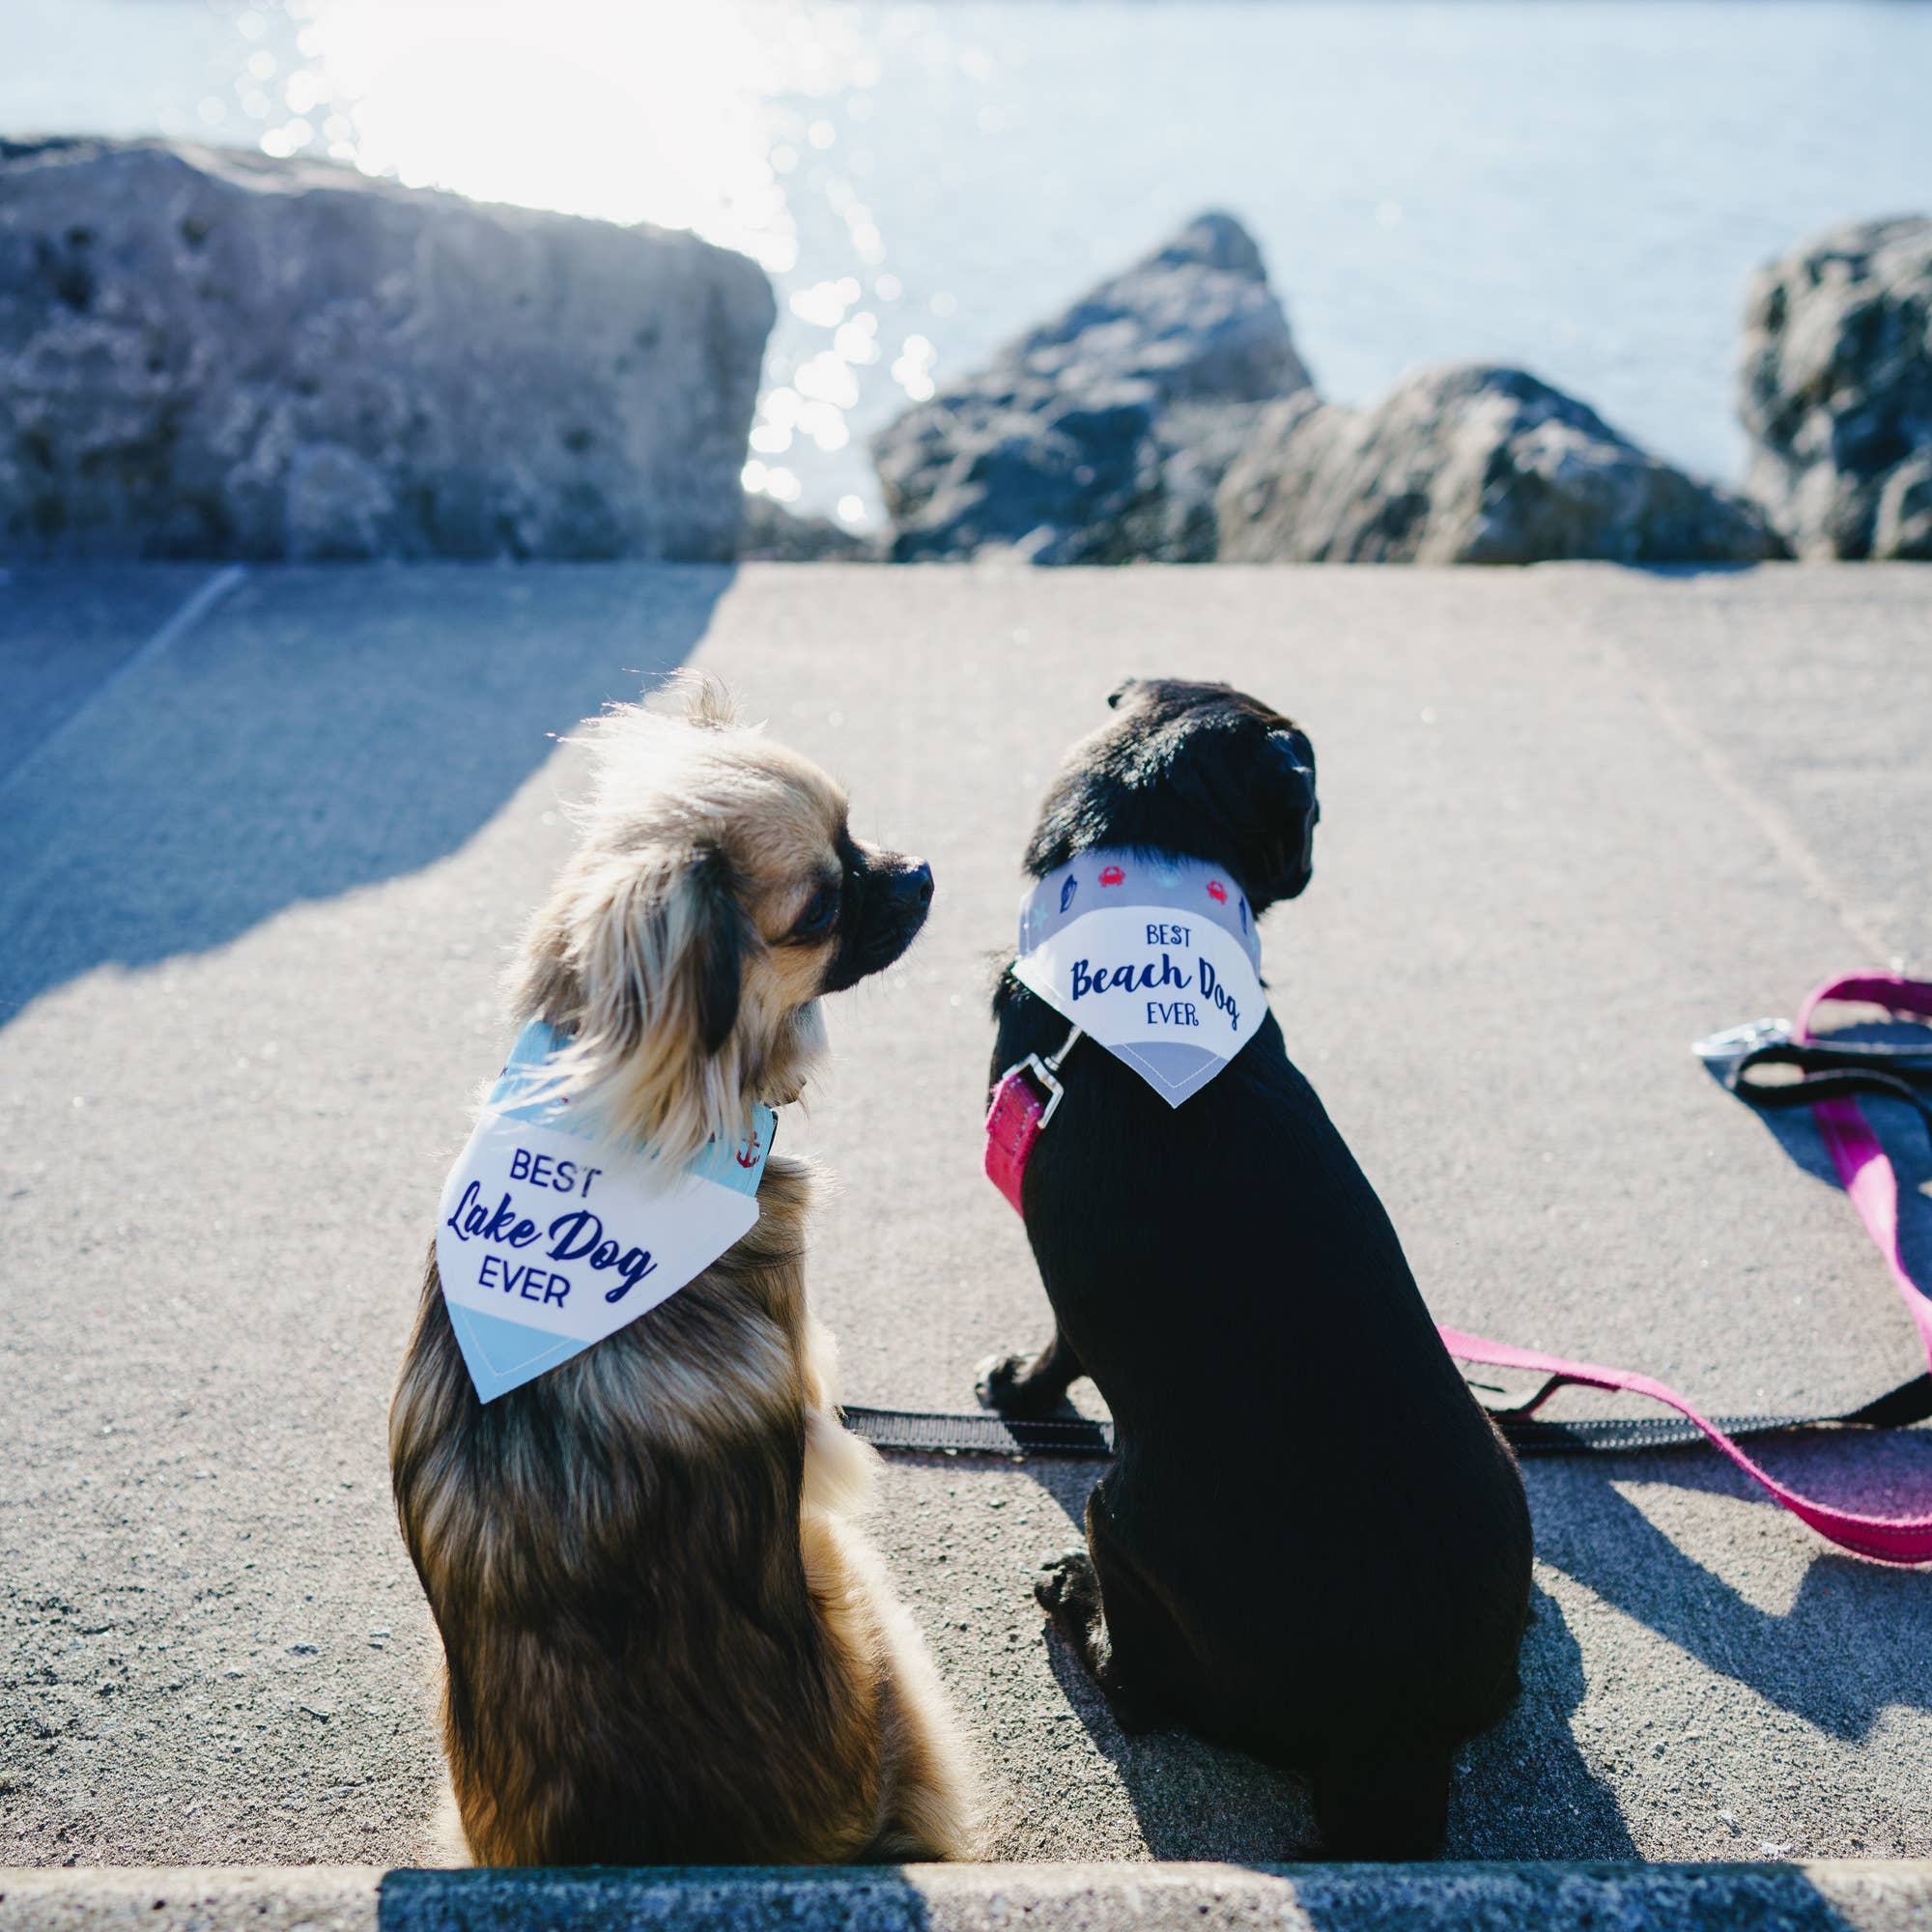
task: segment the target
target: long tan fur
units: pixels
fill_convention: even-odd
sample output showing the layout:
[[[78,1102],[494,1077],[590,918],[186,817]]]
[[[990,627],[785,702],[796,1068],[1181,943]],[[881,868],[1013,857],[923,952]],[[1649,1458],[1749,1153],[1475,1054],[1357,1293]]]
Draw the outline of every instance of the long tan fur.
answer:
[[[680,1292],[614,1335],[485,1406],[476,1400],[444,1310],[433,1246],[389,1422],[393,1483],[403,1530],[444,1643],[443,1739],[461,1832],[470,1857],[488,1863],[777,1862],[970,1857],[975,1809],[968,1757],[921,1638],[852,1520],[870,1485],[875,1459],[838,1423],[829,1340],[808,1313],[803,1267],[811,1179],[803,1163],[772,1156],[753,1232]],[[540,1015],[575,1036],[557,1082],[616,1133],[682,1158],[716,1134],[742,1135],[752,1102],[794,1098],[824,1042],[816,1002],[828,956],[789,935],[799,906],[846,840],[843,797],[817,768],[736,724],[720,690],[700,684],[678,718],[627,707],[591,727],[600,761],[579,850],[530,930],[515,985],[518,1021]]]

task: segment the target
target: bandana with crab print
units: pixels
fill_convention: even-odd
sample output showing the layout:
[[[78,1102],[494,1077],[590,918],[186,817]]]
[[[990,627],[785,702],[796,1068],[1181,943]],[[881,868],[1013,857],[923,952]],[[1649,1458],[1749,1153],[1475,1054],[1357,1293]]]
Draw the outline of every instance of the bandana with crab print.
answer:
[[[1204,861],[1155,852],[1095,848],[1042,877],[1022,901],[1015,976],[1047,1004],[1130,1067],[1177,1108],[1223,1069],[1258,1029],[1266,1006],[1259,976],[1260,947],[1254,917],[1240,887],[1227,870]]]

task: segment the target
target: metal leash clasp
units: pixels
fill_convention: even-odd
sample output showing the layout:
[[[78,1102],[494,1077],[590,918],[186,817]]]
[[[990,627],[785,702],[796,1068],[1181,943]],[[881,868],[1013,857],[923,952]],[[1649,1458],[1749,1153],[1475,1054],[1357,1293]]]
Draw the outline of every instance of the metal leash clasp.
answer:
[[[1733,1076],[1747,1056],[1763,1046],[1789,1043],[1793,1034],[1792,1022],[1786,1018],[1768,1017],[1745,1023],[1701,1038],[1692,1043],[1692,1052],[1721,1077]]]
[[[1031,1072],[1048,1097],[1036,1127],[1036,1131],[1043,1130],[1053,1118],[1064,1096],[1065,1088],[1057,1076],[1062,1063],[1082,1037],[1082,1029],[1075,1024],[1059,1049],[1045,1059],[1034,1052],[1008,1071],[1003,1080],[1023,1069]]]

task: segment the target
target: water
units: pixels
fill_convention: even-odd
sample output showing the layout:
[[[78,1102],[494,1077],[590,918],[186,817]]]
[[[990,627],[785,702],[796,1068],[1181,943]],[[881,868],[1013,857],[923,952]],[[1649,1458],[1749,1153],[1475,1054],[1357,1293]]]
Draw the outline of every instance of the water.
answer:
[[[1734,477],[1743,457],[1731,401],[1743,284],[1751,267],[1831,222],[1932,206],[1932,7],[1827,0],[1456,0],[1456,4],[1282,4],[1282,0],[945,0],[937,6],[821,6],[787,0],[0,0],[0,131],[157,131],[337,156],[412,182],[613,218],[691,226],[763,262],[781,296],[747,483],[802,507],[870,521],[878,502],[863,445],[867,433],[1205,206],[1232,209],[1258,234],[1304,356],[1330,397],[1369,401],[1413,364],[1465,355],[1515,361],[1579,394],[1630,435],[1695,469]]]

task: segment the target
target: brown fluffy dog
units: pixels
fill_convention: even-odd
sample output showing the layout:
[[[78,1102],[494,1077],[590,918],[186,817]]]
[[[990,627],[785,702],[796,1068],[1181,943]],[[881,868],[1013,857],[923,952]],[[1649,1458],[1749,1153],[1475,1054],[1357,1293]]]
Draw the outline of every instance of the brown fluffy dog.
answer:
[[[829,1339],[807,1310],[803,1265],[810,1177],[802,1163],[770,1159],[753,1230],[690,1284],[615,1334],[486,1406],[474,1393],[444,1309],[434,1247],[389,1422],[394,1492],[405,1537],[444,1642],[443,1738],[468,1852],[491,1863],[781,1862],[967,1857],[973,1811],[965,1755],[919,1634],[846,1515],[867,1488],[874,1457],[838,1425]],[[516,986],[517,1019],[542,1018],[575,1037],[558,1082],[621,1138],[648,1141],[670,1160],[746,1132],[751,1104],[796,1099],[824,1039],[817,1001],[897,958],[923,923],[932,885],[924,866],[854,843],[841,792],[813,765],[736,723],[719,688],[696,684],[681,718],[624,707],[590,727],[601,758],[581,846],[528,934]]]

